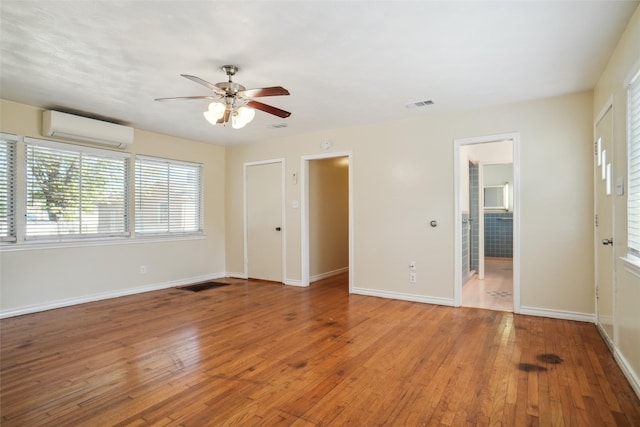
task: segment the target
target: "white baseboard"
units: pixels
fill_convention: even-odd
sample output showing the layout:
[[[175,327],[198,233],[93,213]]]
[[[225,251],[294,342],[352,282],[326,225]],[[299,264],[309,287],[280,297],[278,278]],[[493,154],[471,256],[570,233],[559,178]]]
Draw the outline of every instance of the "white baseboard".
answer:
[[[293,279],[285,279],[283,283],[286,285],[293,286],[304,287],[308,287],[305,285],[303,285],[301,280]]]
[[[224,277],[243,279],[247,280],[248,278],[247,274],[236,272],[226,272]],[[301,280],[287,279],[286,278],[283,280],[283,284],[293,286],[303,286]]]
[[[640,398],[640,379],[637,374],[621,352],[620,352],[616,346],[613,352],[614,357],[637,396]]]
[[[599,332],[608,347],[612,353],[618,365],[630,384],[636,395],[640,398],[640,380],[637,374],[624,356],[619,350],[614,343],[603,329],[599,323],[596,325]]]
[[[242,279],[248,279],[248,277],[245,273],[231,272],[226,272],[225,275],[225,277],[235,278]]]
[[[362,295],[373,296],[377,297],[409,301],[439,305],[450,306],[454,306],[455,302],[453,298],[447,298],[433,297],[411,294],[399,293],[354,287],[351,293]]]
[[[310,277],[310,281],[311,283],[324,279],[338,275],[342,274],[349,271],[349,266],[335,270],[323,273],[316,275]]]
[[[547,309],[531,307],[521,306],[518,314],[552,318],[585,322],[592,323],[596,322],[595,314],[591,313],[585,313],[568,311]]]
[[[40,304],[36,304],[0,311],[0,319],[49,310],[80,304],[114,298],[130,295],[196,283],[211,280],[219,279],[225,277],[225,273],[215,273],[211,274],[198,276],[167,282],[139,287],[99,293],[64,299],[54,301]]]

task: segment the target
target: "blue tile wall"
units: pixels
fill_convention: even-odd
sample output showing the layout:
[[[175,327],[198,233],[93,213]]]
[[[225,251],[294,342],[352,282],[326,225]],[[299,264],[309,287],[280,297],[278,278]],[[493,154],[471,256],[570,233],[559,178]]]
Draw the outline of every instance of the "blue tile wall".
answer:
[[[469,219],[470,223],[470,269],[478,272],[479,264],[479,224],[478,220],[479,216],[479,165],[469,162],[469,175],[470,215]]]
[[[490,257],[500,257],[513,258],[513,213],[485,213],[484,223],[485,229],[485,256]]]
[[[467,277],[470,271],[470,248],[469,241],[470,233],[468,220],[470,215],[467,213],[463,213],[462,216],[462,266],[462,275],[463,281],[465,277]]]

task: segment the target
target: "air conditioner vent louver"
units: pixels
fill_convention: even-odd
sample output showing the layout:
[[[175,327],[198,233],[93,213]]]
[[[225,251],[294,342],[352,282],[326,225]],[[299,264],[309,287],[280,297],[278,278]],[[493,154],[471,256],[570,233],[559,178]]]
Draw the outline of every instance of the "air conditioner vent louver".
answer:
[[[427,100],[423,101],[418,101],[409,103],[405,105],[407,109],[408,108],[416,108],[423,107],[431,105],[432,105],[435,103],[431,100]]]
[[[103,121],[83,117],[51,110],[43,111],[42,122],[42,130],[43,136],[50,136],[58,138],[78,141],[121,148],[126,148],[132,144],[134,135],[133,128]]]

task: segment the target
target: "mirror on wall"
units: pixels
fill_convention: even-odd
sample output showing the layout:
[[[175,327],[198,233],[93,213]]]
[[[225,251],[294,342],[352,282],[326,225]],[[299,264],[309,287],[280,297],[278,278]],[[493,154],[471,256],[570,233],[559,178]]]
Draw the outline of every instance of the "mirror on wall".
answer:
[[[482,164],[482,177],[484,201],[484,209],[491,210],[513,211],[513,163],[501,163],[499,164]]]
[[[492,185],[484,186],[484,209],[495,209],[508,210],[509,206],[509,192],[508,183],[500,185]]]

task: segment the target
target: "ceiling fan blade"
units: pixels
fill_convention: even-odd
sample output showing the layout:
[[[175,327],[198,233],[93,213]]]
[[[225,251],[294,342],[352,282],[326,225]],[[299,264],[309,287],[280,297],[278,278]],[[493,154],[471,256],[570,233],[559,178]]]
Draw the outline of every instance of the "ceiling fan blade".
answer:
[[[209,99],[219,99],[222,97],[220,96],[213,95],[211,96],[196,96],[176,97],[156,98],[155,101],[162,101],[160,102],[175,100],[188,100]]]
[[[227,93],[213,84],[202,79],[196,76],[189,75],[185,74],[181,74],[181,76],[191,80],[208,88],[219,94],[224,95]]]
[[[280,86],[271,87],[250,89],[239,92],[239,95],[248,98],[262,97],[271,96],[281,96],[290,94],[288,90]]]
[[[266,104],[256,101],[250,101],[245,105],[262,111],[282,118],[287,118],[292,114],[286,111]]]

